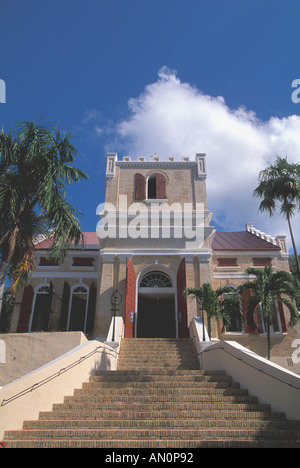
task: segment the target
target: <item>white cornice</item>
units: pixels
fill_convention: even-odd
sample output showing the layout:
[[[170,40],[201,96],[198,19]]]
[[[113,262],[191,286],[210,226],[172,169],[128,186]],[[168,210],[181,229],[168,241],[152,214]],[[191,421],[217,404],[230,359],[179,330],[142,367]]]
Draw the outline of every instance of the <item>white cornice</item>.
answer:
[[[67,255],[75,255],[76,253],[76,256],[87,255],[87,254],[91,255],[91,251],[97,253],[100,249],[100,244],[90,244],[88,245],[83,246],[85,247],[80,246],[76,247],[70,247],[67,252]],[[45,248],[41,249],[37,249],[36,248],[35,253],[42,256],[50,249],[48,248]]]
[[[137,168],[143,168],[164,167],[170,168],[175,167],[196,167],[196,162],[194,161],[117,161],[116,160],[115,165],[124,167]]]
[[[197,169],[198,167],[196,161],[126,161],[116,161],[115,165],[123,168],[142,169],[163,169],[161,168],[170,169],[176,169],[185,168],[183,169],[193,168]],[[205,180],[207,176],[207,172],[201,172],[200,173],[198,169],[197,174],[198,179]],[[115,175],[111,173],[106,175],[107,178],[111,178]]]
[[[98,277],[98,273],[97,271],[93,272],[81,271],[74,272],[76,271],[69,272],[71,271],[55,271],[49,270],[47,271],[36,271],[32,272],[31,277],[34,278],[45,278],[45,277],[50,279],[53,278],[80,278],[93,279]]]
[[[187,261],[193,261],[194,259],[198,259],[200,263],[206,263],[210,261],[212,254],[212,250],[210,249],[195,250],[183,249],[132,249],[128,250],[122,249],[104,249],[100,251],[100,259],[112,261],[117,257],[121,260],[126,260],[126,258],[131,258],[134,256],[156,257],[167,256],[174,256],[174,255],[186,258]]]

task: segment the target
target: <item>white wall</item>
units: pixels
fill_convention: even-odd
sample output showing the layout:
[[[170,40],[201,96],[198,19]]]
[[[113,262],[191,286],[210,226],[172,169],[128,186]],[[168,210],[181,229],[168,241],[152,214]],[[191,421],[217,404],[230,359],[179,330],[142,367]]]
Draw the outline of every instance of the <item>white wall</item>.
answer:
[[[81,388],[83,382],[88,380],[91,375],[94,375],[97,370],[115,370],[117,365],[118,349],[120,342],[123,327],[119,323],[118,332],[121,335],[116,334],[116,341],[113,348],[107,344],[96,340],[90,341],[86,341],[65,354],[34,371],[29,373],[5,386],[0,389],[0,440],[2,439],[5,430],[10,430],[21,429],[25,420],[34,420],[38,419],[40,411],[51,411],[54,403],[62,403],[66,395],[72,395],[75,388]]]
[[[271,404],[272,410],[276,412],[285,412],[288,419],[300,420],[300,376],[281,367],[263,358],[239,344],[233,341],[221,341],[213,344],[200,352],[200,361],[203,369],[210,370],[225,370],[233,379],[241,384],[241,387],[249,390],[249,394],[258,397],[260,403],[267,404]]]
[[[88,340],[82,332],[41,332],[39,333],[16,333],[0,334],[0,387],[2,387],[26,374],[35,370],[66,353],[81,344]]]

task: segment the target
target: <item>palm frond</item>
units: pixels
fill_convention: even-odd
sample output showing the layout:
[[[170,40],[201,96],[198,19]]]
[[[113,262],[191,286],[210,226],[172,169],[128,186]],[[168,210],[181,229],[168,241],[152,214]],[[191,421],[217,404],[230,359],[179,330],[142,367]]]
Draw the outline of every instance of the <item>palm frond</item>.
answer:
[[[81,170],[72,166],[77,153],[70,141],[70,135],[61,133],[57,128],[43,122],[42,118],[35,123],[31,122],[21,122],[10,134],[0,135],[0,253],[1,262],[7,259],[11,262],[10,271],[14,278],[14,285],[20,284],[34,265],[34,252],[32,240],[36,235],[49,230],[53,230],[54,242],[50,253],[58,257],[65,258],[67,248],[72,241],[77,245],[84,241],[79,220],[80,213],[65,199],[65,184],[76,183],[83,179],[87,179],[87,175]]]

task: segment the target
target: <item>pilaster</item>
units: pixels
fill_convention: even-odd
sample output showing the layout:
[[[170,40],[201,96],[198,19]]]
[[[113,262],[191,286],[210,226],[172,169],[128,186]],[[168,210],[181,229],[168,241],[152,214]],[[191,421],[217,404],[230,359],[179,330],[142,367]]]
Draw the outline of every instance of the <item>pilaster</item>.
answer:
[[[102,339],[106,339],[109,329],[111,321],[112,315],[112,305],[110,301],[111,295],[113,292],[114,264],[114,258],[112,257],[110,258],[106,258],[104,262],[101,258],[99,267],[101,272],[100,275],[100,282],[99,295],[97,303],[97,308],[96,312],[95,323],[94,336]]]
[[[195,273],[195,269],[194,260],[192,259],[186,259],[186,286],[194,288],[197,287],[196,282]],[[188,320],[187,320],[189,328],[189,326],[194,317],[197,317],[197,303],[196,299],[191,300],[190,298],[187,298],[187,312]]]

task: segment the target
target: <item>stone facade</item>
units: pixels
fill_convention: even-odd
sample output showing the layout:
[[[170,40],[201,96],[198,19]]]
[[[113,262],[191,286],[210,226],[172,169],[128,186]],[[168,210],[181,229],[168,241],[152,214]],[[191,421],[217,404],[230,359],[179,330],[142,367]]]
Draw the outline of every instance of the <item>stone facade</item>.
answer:
[[[211,223],[212,216],[207,204],[205,154],[196,154],[194,161],[185,158],[181,161],[138,158],[133,162],[128,156],[119,161],[117,153],[108,153],[107,158],[105,204],[99,205],[97,212],[100,218],[96,233],[86,233],[85,249],[71,248],[65,262],[57,265],[49,264],[46,253],[52,239],[43,240],[36,245],[36,269],[33,273],[31,284],[18,295],[11,325],[11,332],[28,332],[42,326],[44,331],[75,331],[78,327],[90,338],[106,339],[113,315],[113,292],[118,291],[121,296],[121,303],[116,306],[115,315],[123,317],[125,324],[125,336],[187,337],[189,333],[189,326],[192,319],[199,314],[196,301],[184,301],[182,297],[183,287],[199,287],[208,281],[215,288],[225,285],[236,287],[245,279],[244,270],[250,266],[262,267],[267,264],[272,264],[276,270],[289,270],[286,246],[284,237],[273,238],[255,229],[251,223],[247,223],[245,231],[232,233],[216,232]],[[233,336],[244,345],[265,355],[265,351],[259,343],[265,341],[263,332],[254,335],[243,330],[221,332],[221,326],[215,322],[212,326],[213,337],[223,340]],[[274,355],[283,356],[279,344],[284,342],[285,356],[292,352],[291,344],[299,332],[287,330],[286,325],[289,321],[287,311],[278,313],[278,328],[272,338]],[[38,307],[49,309],[49,316],[43,322]],[[165,281],[168,286],[161,287],[157,281]]]
[[[99,243],[95,233],[85,233],[85,248],[70,248],[64,263],[56,264],[47,259],[47,251],[52,239],[44,240],[36,244],[36,269],[32,272],[30,284],[17,294],[10,330],[11,333],[37,331],[63,331],[70,330],[70,322],[69,317],[72,305],[72,300],[74,296],[86,302],[86,316],[88,312],[88,302],[95,303],[98,280],[99,260]],[[46,323],[41,321],[37,310],[35,315],[35,309],[40,309],[43,314],[45,309],[49,311]],[[93,326],[89,330],[86,322],[85,329],[71,331],[84,331],[91,335]],[[89,312],[94,316],[94,311]]]

